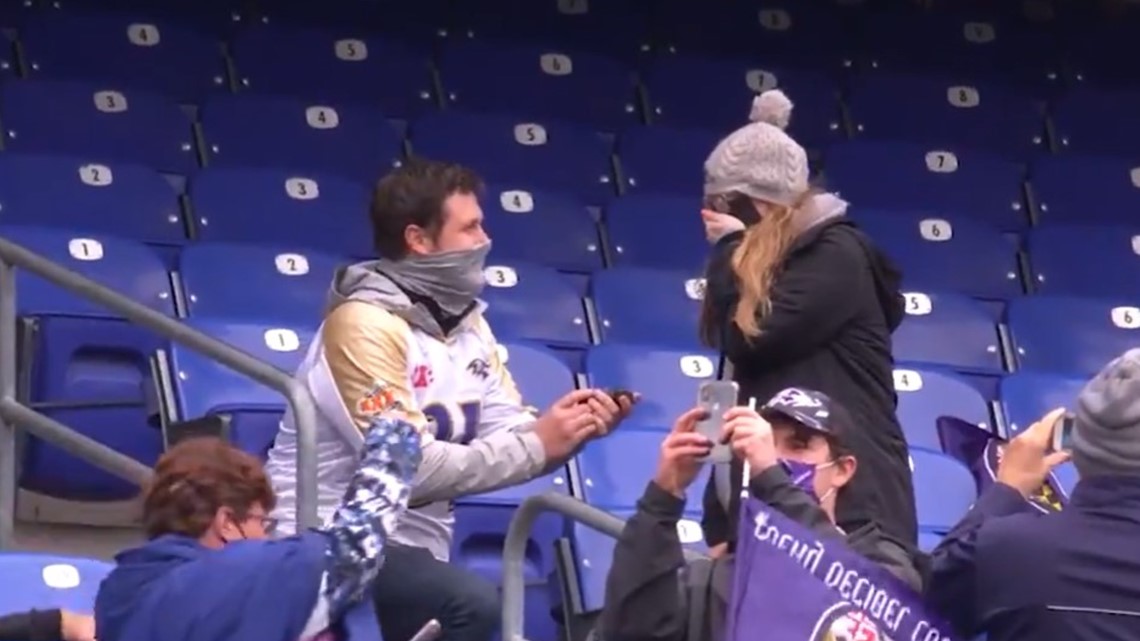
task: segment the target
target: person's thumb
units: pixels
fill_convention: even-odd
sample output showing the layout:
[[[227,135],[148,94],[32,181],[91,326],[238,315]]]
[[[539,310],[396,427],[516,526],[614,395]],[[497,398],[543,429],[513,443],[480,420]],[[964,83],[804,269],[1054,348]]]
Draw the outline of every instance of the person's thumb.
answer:
[[[567,408],[578,404],[584,402],[590,398],[595,394],[596,390],[588,389],[577,389],[570,392],[554,403],[554,408]]]
[[[1051,470],[1060,465],[1070,460],[1071,456],[1071,453],[1067,451],[1059,451],[1051,453],[1044,458],[1047,469]]]

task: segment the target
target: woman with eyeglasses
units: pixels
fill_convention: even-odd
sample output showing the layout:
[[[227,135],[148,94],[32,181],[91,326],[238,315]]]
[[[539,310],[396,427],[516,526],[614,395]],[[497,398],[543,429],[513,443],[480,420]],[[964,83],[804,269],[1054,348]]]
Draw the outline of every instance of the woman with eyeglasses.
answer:
[[[888,536],[912,552],[916,548],[917,530],[913,488],[905,439],[896,415],[891,334],[905,316],[900,288],[901,274],[846,215],[847,202],[811,187],[806,151],[784,131],[791,119],[792,103],[780,90],[772,90],[755,97],[749,123],[721,141],[705,162],[705,209],[700,213],[713,248],[706,274],[707,283],[700,323],[701,340],[724,355],[740,388],[740,402],[766,399],[788,386],[819,389],[849,409],[859,427],[850,437],[850,444],[861,463],[837,517],[838,526],[849,532],[876,522]],[[730,469],[720,468],[706,488],[703,524],[707,541],[717,554],[732,546],[743,467],[737,460]],[[730,505],[721,504],[716,487],[723,483],[731,484]]]
[[[269,540],[276,522],[268,516],[276,499],[259,460],[216,438],[195,438],[176,445],[159,459],[151,485],[144,491],[142,520],[149,542],[117,555],[117,565],[100,586],[94,610],[99,641],[305,641],[333,633],[346,612],[366,594],[381,565],[388,538],[407,505],[409,486],[421,460],[420,436],[410,423],[378,416],[366,435],[361,460],[329,525],[284,539]]]

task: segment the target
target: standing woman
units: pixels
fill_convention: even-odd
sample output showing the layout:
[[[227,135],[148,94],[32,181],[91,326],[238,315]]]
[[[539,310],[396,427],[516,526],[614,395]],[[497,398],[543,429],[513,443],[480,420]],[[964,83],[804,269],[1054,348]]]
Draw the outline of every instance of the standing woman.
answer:
[[[891,335],[905,314],[899,289],[901,274],[846,216],[847,203],[836,196],[811,189],[806,151],[783,131],[791,118],[792,102],[780,91],[772,90],[755,97],[749,123],[720,142],[705,162],[705,208],[701,213],[713,249],[706,274],[707,286],[700,326],[702,341],[724,354],[740,387],[740,402],[768,398],[787,387],[816,388],[848,408],[859,428],[849,443],[861,463],[837,515],[838,526],[848,531],[876,522],[886,537],[914,553],[917,535],[914,495],[906,444],[896,416]],[[714,470],[703,502],[705,539],[716,554],[734,542],[743,466],[735,459],[729,469]]]

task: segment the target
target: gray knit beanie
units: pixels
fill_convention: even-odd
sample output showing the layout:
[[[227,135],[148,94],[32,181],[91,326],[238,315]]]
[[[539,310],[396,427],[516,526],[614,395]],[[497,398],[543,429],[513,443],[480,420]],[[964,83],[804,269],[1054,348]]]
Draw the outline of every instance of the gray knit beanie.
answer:
[[[1140,476],[1140,349],[1131,349],[1111,362],[1083,388],[1078,397],[1072,439],[1072,457],[1081,477],[1115,475]]]
[[[793,103],[781,90],[771,90],[762,93],[754,98],[750,116],[751,124],[745,125],[722,140],[714,149],[705,163],[705,196],[740,193],[765,201],[783,205],[792,205],[807,191],[809,174],[806,151],[783,131],[789,124]]]

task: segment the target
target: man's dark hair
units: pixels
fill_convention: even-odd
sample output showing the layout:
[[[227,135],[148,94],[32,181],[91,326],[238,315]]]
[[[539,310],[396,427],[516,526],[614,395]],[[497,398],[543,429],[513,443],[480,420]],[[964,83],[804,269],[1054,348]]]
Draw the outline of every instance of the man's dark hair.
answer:
[[[404,165],[390,172],[378,180],[372,192],[369,214],[372,227],[374,248],[380,256],[391,259],[399,259],[406,256],[405,231],[410,224],[426,229],[434,240],[444,223],[443,204],[448,197],[457,193],[480,193],[483,187],[482,180],[473,170],[459,164],[421,159],[412,159]]]

